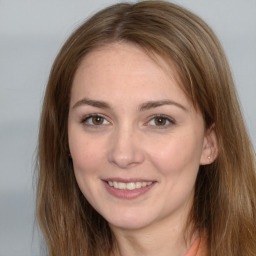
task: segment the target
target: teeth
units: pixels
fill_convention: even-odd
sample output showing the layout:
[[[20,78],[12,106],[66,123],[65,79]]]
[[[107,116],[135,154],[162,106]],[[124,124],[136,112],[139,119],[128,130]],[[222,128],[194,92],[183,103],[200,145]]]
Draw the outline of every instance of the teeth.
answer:
[[[136,188],[141,188],[142,185],[141,182],[136,182],[135,184]]]
[[[136,187],[135,183],[133,182],[131,182],[126,185],[126,189],[130,190],[134,190]],[[125,184],[124,182],[123,184]]]
[[[112,182],[113,181],[108,181],[108,184],[113,187],[121,190],[132,190],[140,188],[145,187],[152,184],[152,182],[131,182],[127,183],[114,181]]]

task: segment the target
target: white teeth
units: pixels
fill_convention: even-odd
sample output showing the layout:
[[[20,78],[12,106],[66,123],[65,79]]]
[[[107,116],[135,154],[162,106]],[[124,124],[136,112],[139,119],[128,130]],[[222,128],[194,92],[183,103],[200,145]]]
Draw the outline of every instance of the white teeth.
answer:
[[[113,187],[121,190],[132,190],[137,189],[143,187],[145,187],[152,184],[152,182],[131,182],[127,183],[114,181],[112,182],[113,181],[108,181],[108,184]]]
[[[136,182],[135,186],[137,187],[135,188],[141,188],[141,184],[142,186],[141,182]]]
[[[126,187],[128,190],[133,190],[137,187],[136,186],[134,182],[131,182],[127,184]]]
[[[114,181],[113,184],[114,187],[117,188],[118,188],[118,183]]]
[[[126,189],[126,184],[124,183],[118,183],[118,187],[116,188],[122,189]]]

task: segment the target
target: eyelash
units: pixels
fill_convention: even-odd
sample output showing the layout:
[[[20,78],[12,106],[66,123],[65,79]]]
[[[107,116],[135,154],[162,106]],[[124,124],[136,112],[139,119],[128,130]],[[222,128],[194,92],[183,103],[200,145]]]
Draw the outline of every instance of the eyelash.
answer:
[[[149,124],[151,121],[155,122],[157,118],[158,119],[162,119],[165,123],[163,125],[151,125],[154,126],[155,126],[156,129],[165,129],[170,127],[170,126],[175,124],[175,120],[172,118],[166,115],[161,114],[157,114],[157,115],[152,116],[148,122],[146,123],[152,126]],[[168,123],[167,125],[166,123],[167,121]]]
[[[169,127],[170,126],[175,124],[175,120],[166,115],[160,114],[156,114],[158,115],[151,116],[149,120],[146,123],[147,126],[151,126],[155,128],[156,129],[165,129]],[[91,114],[84,117],[81,122],[82,123],[87,126],[95,128],[99,128],[103,126],[105,126],[111,124],[103,115],[97,114]],[[104,123],[96,124],[89,123],[89,120],[93,118],[101,118],[103,122]],[[163,123],[163,125],[151,125],[150,122],[154,122],[158,119],[162,119]],[[109,122],[107,123],[109,124],[104,124],[105,121]],[[168,122],[168,124],[165,123]],[[91,122],[93,122],[92,120]]]
[[[110,125],[110,122],[108,121],[107,120],[105,117],[99,114],[91,114],[86,116],[82,119],[81,123],[82,122],[84,125],[95,128],[99,128],[104,125],[107,125],[103,123],[104,124],[92,124],[88,123],[89,120],[93,118],[99,118],[103,119],[103,122],[107,121]]]

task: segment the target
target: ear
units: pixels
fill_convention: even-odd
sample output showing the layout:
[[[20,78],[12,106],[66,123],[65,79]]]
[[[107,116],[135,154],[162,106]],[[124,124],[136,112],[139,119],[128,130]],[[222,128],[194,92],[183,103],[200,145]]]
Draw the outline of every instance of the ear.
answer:
[[[213,124],[205,133],[202,152],[200,160],[200,165],[206,165],[210,164],[214,162],[218,155],[218,142],[216,133],[215,129],[215,125]]]

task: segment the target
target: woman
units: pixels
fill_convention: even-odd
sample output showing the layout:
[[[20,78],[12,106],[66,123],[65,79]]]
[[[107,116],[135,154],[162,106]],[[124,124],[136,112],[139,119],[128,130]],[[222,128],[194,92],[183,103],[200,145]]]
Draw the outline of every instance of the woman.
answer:
[[[74,32],[64,45],[56,59],[51,72],[45,96],[41,120],[39,143],[39,175],[37,197],[37,212],[39,223],[45,237],[50,255],[185,255],[190,256],[217,255],[235,255],[252,256],[256,254],[256,198],[255,153],[247,134],[237,99],[229,67],[219,42],[209,27],[198,17],[186,10],[173,4],[159,1],[146,1],[135,4],[117,4],[97,13]]]

